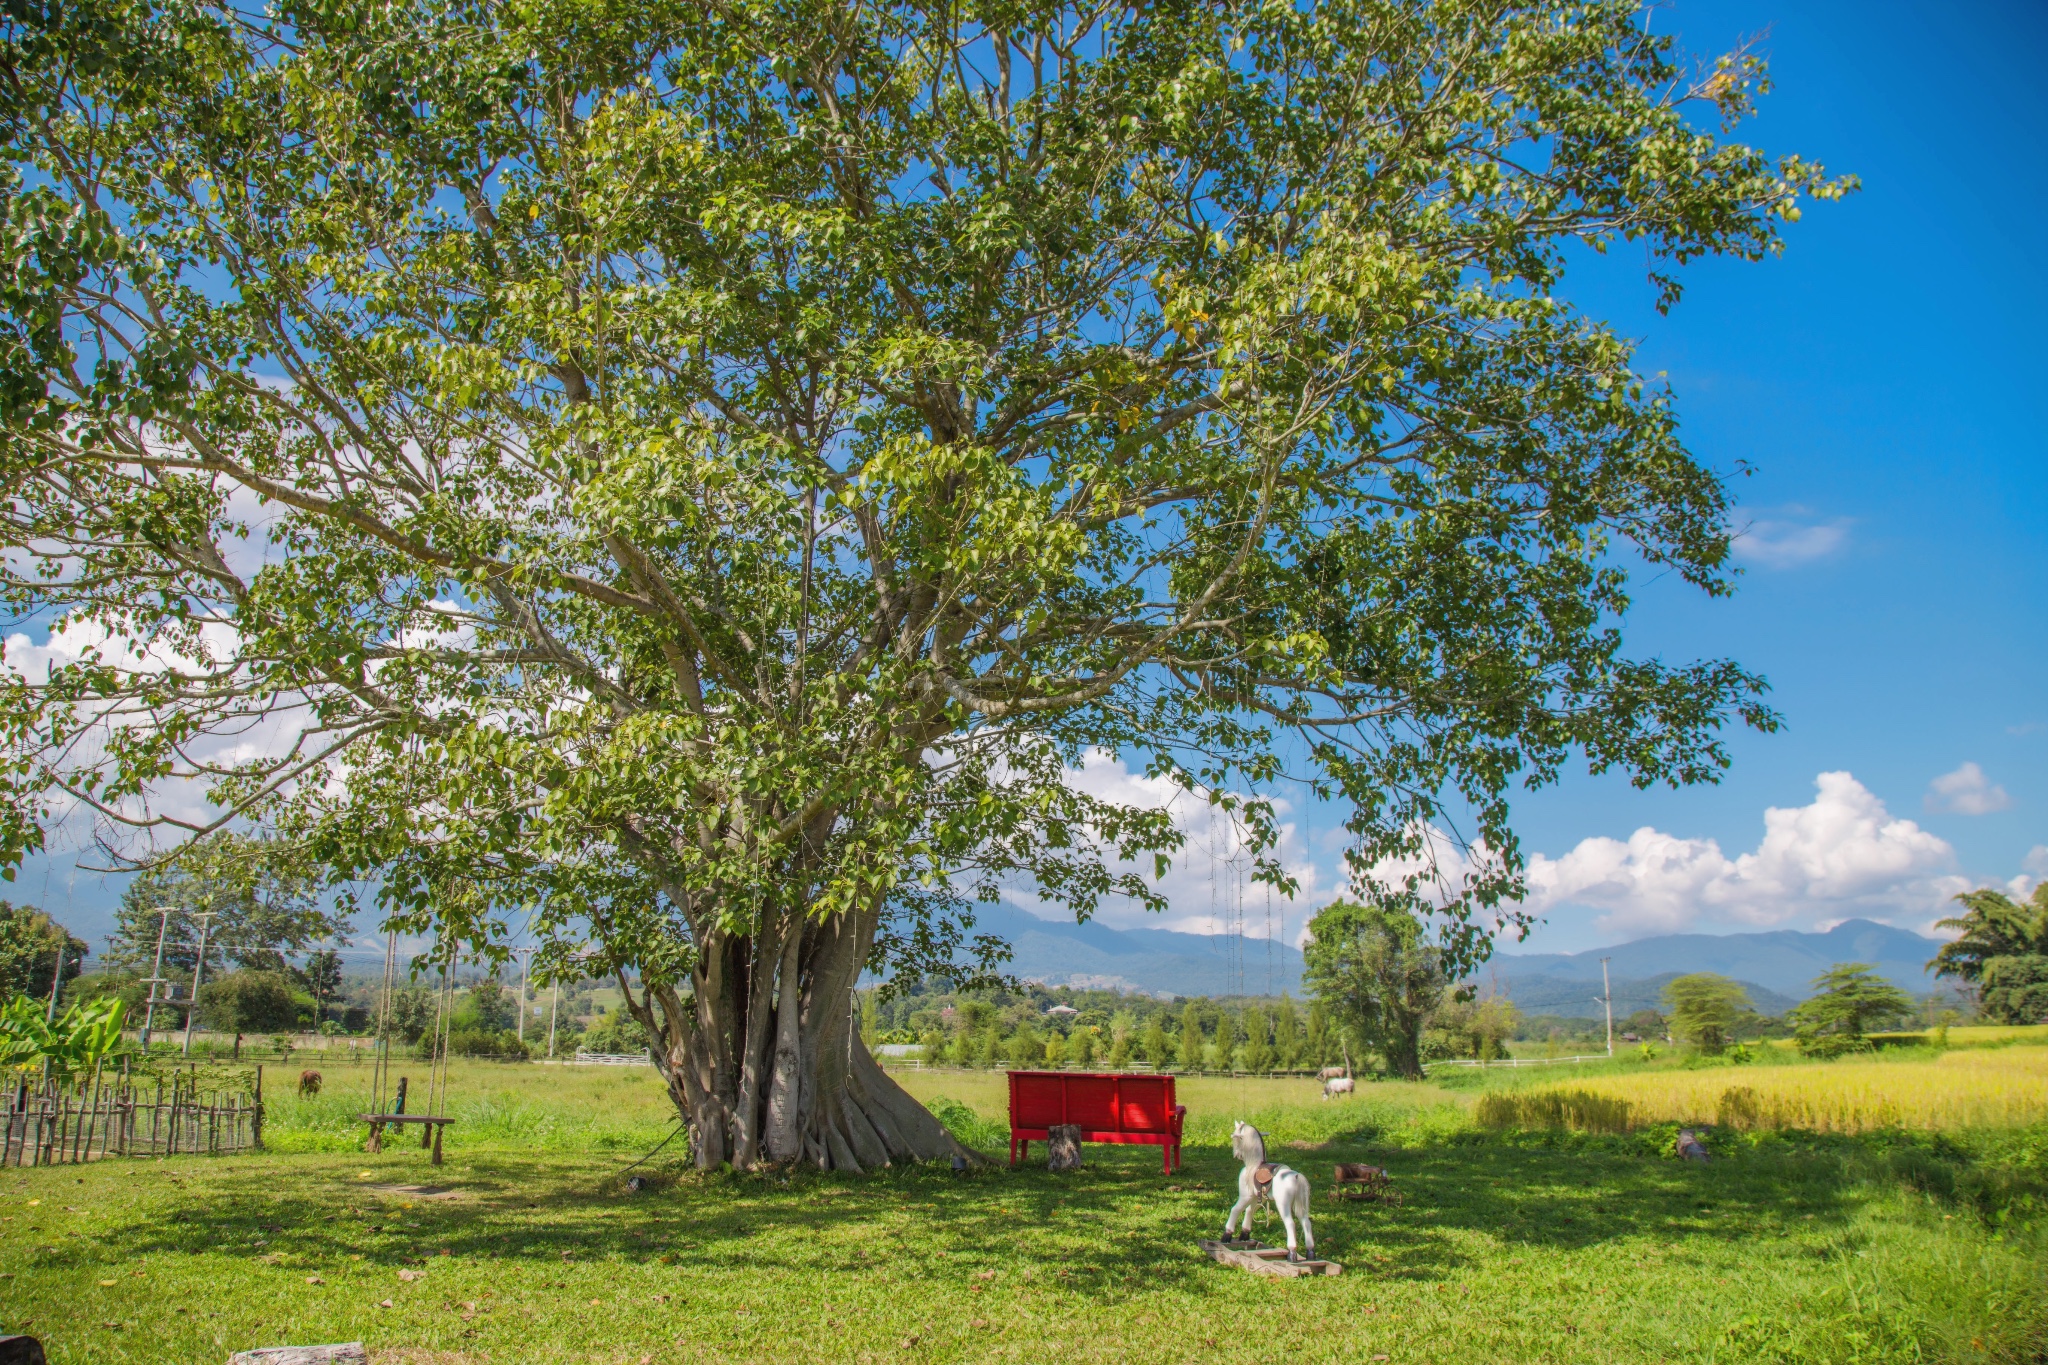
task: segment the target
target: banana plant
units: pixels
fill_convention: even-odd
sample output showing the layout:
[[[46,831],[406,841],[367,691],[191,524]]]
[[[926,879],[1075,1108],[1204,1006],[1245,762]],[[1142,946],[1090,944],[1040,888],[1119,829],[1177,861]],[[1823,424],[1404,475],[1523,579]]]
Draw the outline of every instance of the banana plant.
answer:
[[[104,997],[70,1006],[53,1024],[46,1021],[44,1009],[26,996],[18,996],[0,1008],[0,1070],[24,1071],[47,1063],[50,1073],[59,1077],[88,1071],[121,1051],[126,1003],[115,997]]]

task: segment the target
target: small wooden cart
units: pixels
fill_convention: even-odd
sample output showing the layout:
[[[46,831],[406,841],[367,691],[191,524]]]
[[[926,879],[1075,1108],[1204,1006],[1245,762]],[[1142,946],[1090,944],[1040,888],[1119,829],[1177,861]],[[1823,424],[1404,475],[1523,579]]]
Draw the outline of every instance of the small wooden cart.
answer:
[[[1341,1198],[1366,1199],[1398,1207],[1403,1202],[1401,1193],[1393,1186],[1388,1172],[1383,1168],[1362,1163],[1337,1163],[1334,1174],[1335,1194]]]
[[[358,1119],[370,1125],[366,1152],[375,1153],[382,1151],[383,1129],[387,1125],[423,1124],[421,1146],[423,1150],[431,1148],[433,1166],[442,1165],[442,1134],[444,1127],[455,1120],[449,1117],[402,1114],[366,1114],[358,1114]]]

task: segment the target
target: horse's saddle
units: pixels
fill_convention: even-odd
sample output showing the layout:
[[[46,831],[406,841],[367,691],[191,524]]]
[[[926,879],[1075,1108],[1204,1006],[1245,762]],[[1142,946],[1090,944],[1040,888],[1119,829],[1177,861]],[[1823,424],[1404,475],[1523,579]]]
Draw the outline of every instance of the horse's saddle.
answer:
[[[1267,1193],[1270,1189],[1277,1169],[1270,1163],[1261,1163],[1253,1172],[1255,1185],[1260,1193]]]

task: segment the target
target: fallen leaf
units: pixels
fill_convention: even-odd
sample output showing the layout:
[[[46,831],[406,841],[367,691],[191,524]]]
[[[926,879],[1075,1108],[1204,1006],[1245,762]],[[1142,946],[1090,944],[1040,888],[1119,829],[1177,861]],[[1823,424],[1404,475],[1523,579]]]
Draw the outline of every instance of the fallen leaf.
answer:
[[[590,1306],[599,1306],[602,1300],[594,1298],[589,1301]]]
[[[987,1328],[989,1324],[985,1319],[976,1318],[970,1321],[970,1327],[978,1330]]]
[[[401,1269],[396,1273],[402,1281],[410,1282],[424,1278],[424,1272],[407,1269]]]
[[[306,1278],[307,1285],[321,1285],[325,1283],[324,1279],[317,1275],[311,1275]]]
[[[377,1303],[377,1307],[388,1309],[394,1306],[394,1301],[388,1298]]]
[[[900,1345],[899,1349],[909,1349],[915,1347],[918,1343],[920,1339],[918,1334],[913,1334],[903,1339]]]
[[[112,1279],[105,1279],[98,1282],[101,1287],[110,1287],[116,1285],[119,1281]]]

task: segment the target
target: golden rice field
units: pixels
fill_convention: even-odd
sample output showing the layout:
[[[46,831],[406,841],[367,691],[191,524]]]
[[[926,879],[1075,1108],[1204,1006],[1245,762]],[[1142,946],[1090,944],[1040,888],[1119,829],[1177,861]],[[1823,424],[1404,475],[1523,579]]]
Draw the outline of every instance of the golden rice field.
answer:
[[[1619,1132],[1662,1123],[1702,1123],[1742,1130],[1794,1129],[1832,1133],[1859,1133],[1884,1129],[1941,1129],[2013,1127],[2048,1122],[2048,1047],[2016,1046],[1946,1053],[1934,1059],[1867,1060],[1655,1071],[1481,1095],[1476,1106],[1476,1119],[1489,1126]]]

